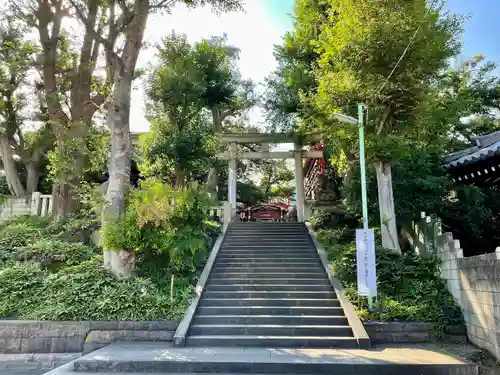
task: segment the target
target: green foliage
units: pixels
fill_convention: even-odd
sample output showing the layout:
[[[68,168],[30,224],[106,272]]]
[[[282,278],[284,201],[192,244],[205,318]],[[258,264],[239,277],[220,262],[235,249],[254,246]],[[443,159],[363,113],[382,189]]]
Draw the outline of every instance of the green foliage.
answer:
[[[194,181],[205,183],[210,169],[217,167],[215,155],[220,151],[215,135],[223,130],[224,121],[228,118],[238,116],[256,102],[252,83],[242,79],[234,63],[238,57],[238,49],[228,44],[226,37],[214,37],[190,44],[186,36],[179,36],[174,33],[162,40],[161,44],[157,46],[159,65],[151,72],[148,83],[149,109],[152,130],[142,141],[143,159],[140,166],[141,173],[147,177],[156,177],[174,186],[181,187],[187,182]]]
[[[27,245],[18,249],[15,254],[15,259],[23,261],[30,261],[39,263],[44,268],[48,268],[52,269],[61,267],[62,266],[71,266],[79,264],[97,254],[97,250],[87,245],[80,243],[70,243],[66,241],[54,239],[43,238],[35,242]]]
[[[251,206],[264,201],[266,197],[266,195],[262,188],[261,188],[250,181],[248,182],[243,182],[237,181],[237,201],[243,204]]]
[[[385,321],[400,320],[419,321],[435,323],[437,333],[443,333],[444,326],[463,323],[462,317],[459,309],[440,276],[440,263],[438,259],[431,257],[425,258],[412,254],[405,254],[401,255],[377,246],[376,253],[377,281],[378,294],[377,305],[380,311],[368,312],[366,302],[359,299],[356,293],[357,288],[356,269],[356,249],[351,237],[348,241],[339,231],[322,230],[318,232],[318,237],[328,251],[329,259],[336,274],[346,287],[346,293],[353,303],[357,306],[359,315],[367,319],[375,319]]]
[[[15,317],[19,317],[23,316],[26,310],[34,310],[40,307],[39,303],[42,295],[43,285],[44,278],[46,274],[37,263],[17,263],[0,269],[0,292],[2,296],[0,300],[0,317],[8,318]]]
[[[4,250],[12,251],[17,248],[25,246],[43,237],[43,231],[40,227],[32,226],[28,223],[23,223],[18,218],[19,222],[17,223],[13,223],[10,225],[4,226],[0,231],[0,248]]]
[[[500,207],[497,203],[500,199],[500,191],[495,187],[489,188],[485,187],[481,188],[474,186],[454,185],[451,179],[442,166],[444,162],[439,153],[428,149],[416,149],[406,153],[393,164],[393,178],[395,210],[400,228],[411,226],[412,222],[418,220],[421,212],[438,217],[442,221],[444,230],[452,232],[460,241],[466,255],[472,255],[494,251],[500,240]],[[359,171],[354,169],[353,177],[343,185],[343,193],[347,197],[345,210],[352,212],[357,217],[361,217],[361,197]],[[377,199],[377,186],[374,170],[369,167],[367,177],[367,187],[370,218],[371,223],[379,223]],[[447,197],[451,190],[456,192],[457,198],[452,200]]]
[[[447,201],[442,210],[435,213],[440,219],[443,225],[443,229],[453,233],[455,237],[459,239],[465,256],[471,256],[486,253],[494,252],[500,242],[500,190],[496,187],[486,187],[481,189],[475,186],[459,186],[455,188],[458,197],[452,201]]]
[[[208,217],[208,210],[210,201],[207,194],[196,187],[189,187],[175,190],[166,185],[154,180],[146,180],[141,183],[141,187],[130,192],[125,216],[106,227],[103,236],[104,247],[111,249],[125,249],[139,254],[150,253],[168,255],[169,266],[178,274],[193,274],[206,255],[206,233]]]
[[[86,228],[89,224],[82,220],[65,220],[53,223],[46,219],[33,216],[27,216],[0,223],[0,293],[3,297],[0,301],[0,318],[63,320],[150,320],[177,319],[181,317],[194,293],[195,273],[187,273],[180,275],[178,271],[184,264],[171,266],[171,253],[157,253],[148,250],[138,254],[136,273],[128,280],[120,281],[102,267],[102,257],[98,255],[98,250],[82,243],[70,243],[59,238],[58,234],[79,228]],[[176,216],[180,226],[188,220],[191,203],[181,203]],[[187,231],[180,232],[179,242],[185,241],[189,244],[177,244],[177,251],[188,253],[194,245],[186,241]],[[212,223],[206,223],[203,227],[208,238],[218,234],[220,228]],[[174,280],[174,295],[170,298],[170,278],[173,273],[177,274]],[[202,237],[203,245],[205,249],[207,237]],[[196,220],[198,214],[193,212],[192,219]],[[177,259],[188,254],[178,254]],[[141,216],[144,220],[146,213],[141,212]],[[190,263],[184,259],[183,263]]]
[[[4,297],[0,302],[0,317],[27,319],[58,320],[145,320],[178,319],[182,314],[184,309],[192,295],[192,287],[184,285],[176,294],[173,301],[148,278],[134,277],[124,281],[119,281],[102,268],[102,258],[96,257],[74,266],[62,268],[56,272],[43,271],[37,263],[17,263],[0,269],[0,292]]]
[[[168,117],[158,114],[151,122],[151,131],[141,138],[141,143],[142,158],[139,167],[142,175],[147,178],[152,177],[160,178],[173,185],[184,186],[186,179],[192,180],[205,173],[214,162],[217,148],[212,132],[212,125],[206,116],[198,115],[194,118],[181,124],[180,122],[175,123],[169,122]]]
[[[124,281],[118,281],[109,273],[102,268],[102,259],[96,258],[75,266],[66,268],[56,273],[50,274],[45,281],[45,293],[50,296],[50,301],[37,312],[32,312],[38,319],[59,320],[102,320],[106,319],[117,320],[147,320],[177,318],[172,312],[172,304],[165,294],[161,293],[154,284],[148,280],[137,277]]]

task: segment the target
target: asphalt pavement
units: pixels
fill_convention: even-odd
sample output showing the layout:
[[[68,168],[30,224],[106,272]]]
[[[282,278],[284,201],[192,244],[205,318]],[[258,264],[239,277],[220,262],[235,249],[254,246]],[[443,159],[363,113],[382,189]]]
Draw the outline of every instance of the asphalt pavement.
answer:
[[[48,370],[36,369],[17,369],[14,368],[10,369],[0,369],[0,375],[40,375],[44,374],[49,371]]]

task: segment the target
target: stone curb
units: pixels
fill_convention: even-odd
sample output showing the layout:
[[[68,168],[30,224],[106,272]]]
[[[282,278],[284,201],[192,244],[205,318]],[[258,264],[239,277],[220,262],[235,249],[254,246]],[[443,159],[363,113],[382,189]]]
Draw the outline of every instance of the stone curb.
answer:
[[[45,321],[26,321],[0,320],[0,353],[10,354],[29,353],[86,353],[95,350],[115,341],[172,341],[173,335],[179,324],[175,321],[89,321],[85,322],[73,321],[61,321],[57,322]]]
[[[56,368],[64,364],[72,361],[82,356],[82,353],[55,353],[47,354],[25,353],[23,354],[0,354],[0,370],[24,370],[39,369],[48,370]]]

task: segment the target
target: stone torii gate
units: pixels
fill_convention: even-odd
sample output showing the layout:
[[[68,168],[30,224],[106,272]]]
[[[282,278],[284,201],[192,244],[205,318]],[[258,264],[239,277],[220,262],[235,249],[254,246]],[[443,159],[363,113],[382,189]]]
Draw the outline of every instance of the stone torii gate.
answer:
[[[237,207],[237,192],[236,188],[237,176],[237,160],[242,159],[246,160],[253,159],[294,159],[295,163],[295,172],[296,192],[297,218],[298,222],[305,222],[305,202],[303,160],[305,158],[323,158],[323,151],[307,151],[302,149],[304,144],[315,142],[320,142],[323,137],[319,134],[300,135],[302,136],[280,133],[249,133],[233,134],[225,133],[220,136],[222,144],[229,150],[219,155],[219,159],[228,160],[229,165],[228,182],[228,200],[232,209],[232,215],[234,215]],[[237,144],[262,144],[262,151],[258,152],[238,152]],[[269,151],[269,144],[290,143],[294,144],[293,150],[285,151]]]

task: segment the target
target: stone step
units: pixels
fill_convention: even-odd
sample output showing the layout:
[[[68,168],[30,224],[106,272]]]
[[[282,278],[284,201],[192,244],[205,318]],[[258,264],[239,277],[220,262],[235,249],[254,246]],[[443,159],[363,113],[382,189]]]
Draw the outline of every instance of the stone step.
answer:
[[[245,278],[241,277],[234,277],[230,278],[226,277],[219,278],[213,277],[209,278],[208,285],[231,285],[235,284],[244,285],[267,285],[282,284],[291,285],[331,285],[329,281],[326,277],[318,279],[312,278],[297,278],[291,279],[286,277],[276,278],[263,278],[257,279],[249,278]]]
[[[287,284],[279,285],[276,284],[272,285],[252,285],[246,284],[226,285],[208,284],[205,289],[206,292],[211,291],[256,291],[254,292],[263,291],[284,291],[282,292],[309,291],[311,292],[316,291],[321,291],[328,292],[332,291],[332,287],[328,284],[322,285],[291,285]]]
[[[208,324],[275,324],[298,325],[304,324],[307,325],[347,325],[348,323],[346,316],[316,316],[298,315],[294,316],[290,315],[199,315],[193,319],[193,325]]]
[[[325,274],[325,272],[319,265],[313,266],[302,266],[298,265],[294,266],[286,266],[278,267],[280,266],[268,267],[254,266],[250,265],[246,267],[228,267],[225,265],[217,265],[213,268],[212,273],[213,275],[221,273],[221,274],[236,273],[298,273],[320,273]]]
[[[201,298],[198,305],[203,307],[208,306],[229,306],[227,307],[236,306],[273,306],[296,307],[340,307],[340,303],[337,299],[309,298]]]
[[[310,306],[280,306],[273,305],[269,306],[199,306],[197,312],[201,315],[288,315],[295,316],[299,315],[312,316],[322,316],[343,315],[343,309],[339,306],[318,306],[314,307]]]
[[[310,336],[304,336],[300,337],[292,336],[270,336],[230,335],[208,335],[206,336],[188,336],[186,341],[187,346],[200,347],[252,347],[275,348],[337,348],[352,349],[357,348],[357,341],[352,337],[330,337],[324,336],[320,337]]]
[[[302,234],[288,235],[285,236],[281,235],[264,235],[260,234],[260,235],[255,234],[250,236],[248,235],[227,235],[224,240],[224,242],[242,242],[250,238],[257,240],[263,240],[282,243],[287,242],[299,241],[301,242],[312,243],[311,238],[307,235]]]
[[[415,346],[404,348],[383,347],[373,351],[343,348],[352,342],[352,338],[334,338],[340,349],[310,349],[288,350],[260,348],[237,347],[230,342],[236,336],[220,336],[221,342],[227,345],[213,350],[203,347],[173,348],[163,343],[139,342],[116,342],[48,373],[47,375],[62,375],[75,374],[74,370],[81,372],[91,372],[96,375],[102,375],[112,373],[116,375],[135,375],[141,373],[147,373],[153,375],[168,374],[201,375],[199,374],[240,375],[259,374],[344,375],[478,375],[477,366],[438,351]],[[309,345],[319,343],[315,337],[308,341],[301,340],[295,343]],[[271,340],[254,342],[265,345],[278,342],[275,337]],[[205,347],[207,342],[202,338],[194,342]],[[249,337],[241,337],[248,343]],[[294,339],[285,337],[287,341]]]
[[[310,239],[302,236],[293,237],[289,237],[283,238],[283,236],[269,237],[257,236],[253,237],[245,236],[239,237],[231,236],[224,239],[224,244],[247,245],[254,241],[259,244],[263,242],[275,245],[292,244],[298,244],[311,245],[312,243]]]
[[[263,273],[281,273],[285,272],[290,273],[325,273],[319,266],[312,266],[308,267],[300,266],[286,266],[284,265],[280,267],[279,266],[269,267],[256,266],[236,267],[227,267],[224,265],[220,266],[218,265],[212,269],[212,275],[218,274],[237,273],[246,273],[250,272]]]
[[[311,244],[291,243],[284,244],[282,243],[278,243],[268,242],[264,240],[260,240],[258,244],[231,244],[223,243],[222,248],[231,248],[237,250],[265,250],[269,249],[276,250],[285,250],[289,249],[300,250],[304,249],[306,250],[315,251]]]
[[[230,279],[238,278],[255,279],[253,280],[264,279],[279,279],[286,278],[295,279],[299,278],[320,279],[327,280],[326,273],[319,271],[314,273],[304,272],[299,272],[289,273],[281,271],[281,273],[274,272],[250,272],[218,273],[216,272],[212,274],[214,280],[221,277],[226,277]]]
[[[228,248],[224,249],[220,249],[219,256],[224,257],[232,257],[236,256],[241,257],[250,257],[254,258],[267,257],[276,261],[282,258],[289,257],[306,257],[317,258],[317,254],[311,250],[305,249],[291,249],[276,250],[267,248],[260,250],[253,249],[251,250],[240,250],[232,248]]]
[[[276,259],[268,257],[247,257],[243,260],[233,259],[233,257],[226,257],[220,253],[216,260],[216,264],[230,264],[234,263],[239,264],[284,264],[282,263],[291,264],[321,264],[316,256],[311,255],[304,257],[281,257]]]
[[[236,259],[231,261],[220,262],[221,258],[217,258],[215,265],[217,267],[275,267],[280,266],[287,267],[302,266],[315,267],[317,266],[322,267],[320,262],[316,260],[307,259],[303,260],[287,260],[289,261],[279,260],[273,261],[269,259],[258,260],[242,261]]]
[[[233,261],[237,260],[242,261],[265,261],[263,260],[272,261],[278,261],[282,260],[285,261],[291,259],[297,260],[297,259],[313,261],[317,261],[318,259],[317,254],[310,252],[303,253],[297,254],[281,254],[279,255],[271,253],[266,253],[264,252],[253,255],[251,254],[242,254],[236,253],[226,254],[222,251],[220,251],[217,258],[217,261],[223,260],[224,261]]]
[[[273,230],[257,230],[259,229],[251,230],[241,230],[233,229],[226,232],[226,237],[239,236],[252,236],[259,237],[257,236],[269,237],[273,237],[271,236],[286,238],[289,236],[293,236],[302,237],[309,236],[308,232],[304,230],[289,230],[285,231]]]
[[[291,248],[298,249],[308,249],[312,250],[315,248],[309,243],[304,242],[286,241],[287,242],[268,241],[262,238],[254,241],[252,240],[246,240],[249,242],[246,244],[240,243],[236,243],[224,242],[221,246],[225,248],[228,247],[233,247],[237,249],[246,249],[244,248],[253,249],[260,249],[264,248],[281,249]]]
[[[342,337],[352,337],[352,331],[349,326],[342,325],[340,326],[316,325],[271,325],[257,324],[253,325],[229,324],[208,324],[204,325],[192,325],[188,335],[197,336],[205,336],[234,335],[243,336],[241,335],[260,336],[292,336],[297,337],[301,336],[312,337],[319,336]]]
[[[240,234],[226,234],[223,242],[228,242],[233,241],[238,242],[247,240],[256,241],[261,241],[263,240],[273,242],[285,243],[289,243],[294,241],[298,241],[303,242],[312,243],[311,239],[309,235],[303,234],[280,234],[264,235],[261,233],[259,234],[248,234],[244,235]]]
[[[295,298],[334,299],[337,297],[333,291],[262,291],[249,291],[245,290],[243,291],[203,291],[203,298]]]

